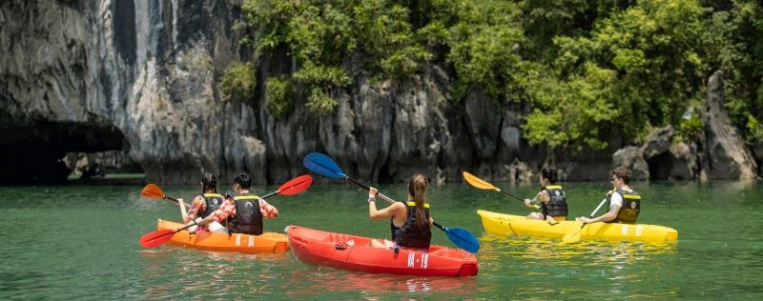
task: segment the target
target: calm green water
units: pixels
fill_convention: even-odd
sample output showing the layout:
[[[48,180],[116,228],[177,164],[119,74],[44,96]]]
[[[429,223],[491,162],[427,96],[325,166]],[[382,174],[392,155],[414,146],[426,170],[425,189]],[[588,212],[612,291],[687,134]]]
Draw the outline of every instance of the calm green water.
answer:
[[[522,205],[494,192],[477,190],[464,184],[454,184],[430,190],[434,218],[444,225],[467,228],[481,239],[479,276],[471,278],[428,278],[354,273],[303,264],[289,253],[260,255],[208,252],[165,246],[151,250],[142,249],[137,242],[140,236],[154,230],[157,218],[179,219],[178,207],[172,202],[142,199],[139,194],[142,187],[3,187],[0,192],[5,198],[0,203],[0,300],[148,300],[171,299],[194,300],[424,300],[738,300],[763,298],[763,184],[709,183],[644,183],[633,185],[645,196],[640,222],[669,226],[679,230],[679,242],[674,245],[655,245],[639,243],[585,243],[560,247],[557,240],[495,237],[484,233],[475,209],[483,209],[520,214],[529,212]],[[303,194],[290,197],[275,196],[269,199],[281,212],[281,218],[265,223],[268,230],[281,231],[289,224],[376,237],[388,237],[388,223],[368,220],[365,192],[343,184],[316,184]],[[572,215],[587,215],[598,203],[609,183],[566,183]],[[163,187],[169,196],[190,198],[197,187]],[[403,198],[404,185],[382,186],[382,192],[394,198]],[[531,196],[537,187],[506,187],[515,194]],[[434,243],[452,246],[443,232],[434,233]],[[262,193],[277,189],[273,186],[253,189]]]

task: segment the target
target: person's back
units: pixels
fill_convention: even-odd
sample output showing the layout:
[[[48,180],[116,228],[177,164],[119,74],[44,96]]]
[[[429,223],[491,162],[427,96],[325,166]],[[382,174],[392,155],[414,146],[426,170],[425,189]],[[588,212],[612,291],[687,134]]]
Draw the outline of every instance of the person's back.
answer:
[[[242,233],[254,235],[259,235],[263,233],[263,216],[260,207],[260,198],[257,196],[250,193],[246,193],[241,195],[236,195],[233,199],[235,203],[236,212],[229,224],[229,231],[233,233]]]
[[[198,218],[196,217],[205,218],[221,207],[224,201],[223,196],[217,193],[216,178],[210,173],[204,173],[202,177],[200,184],[202,188],[202,194],[197,195],[192,202],[190,210],[187,213],[182,199],[181,198],[179,204],[181,211],[181,215],[185,223]],[[216,232],[227,232],[227,229],[221,223],[214,222],[209,225],[209,230]],[[196,230],[193,228],[192,232]]]
[[[274,218],[278,216],[278,212],[276,208],[269,204],[264,200],[255,195],[250,192],[251,180],[248,174],[242,173],[234,177],[233,188],[236,196],[232,198],[235,209],[231,217],[228,229],[232,233],[243,233],[253,235],[261,235],[264,231],[263,218]]]
[[[369,192],[369,212],[371,219],[383,219],[390,218],[390,224],[392,241],[382,241],[372,240],[370,245],[374,247],[382,247],[395,248],[398,246],[416,248],[429,248],[431,241],[431,227],[432,221],[429,209],[429,204],[425,202],[425,195],[428,185],[427,178],[421,174],[417,174],[409,181],[408,190],[408,201],[395,203],[381,210],[376,210],[375,197],[378,192],[373,186]]]
[[[416,202],[406,202],[407,214],[407,218],[402,227],[396,228],[391,222],[391,226],[393,235],[393,240],[398,246],[418,248],[429,248],[431,240],[431,229],[428,222],[430,218],[429,208],[429,204],[424,204],[423,209],[417,209]],[[418,210],[423,210],[424,214],[419,217]]]

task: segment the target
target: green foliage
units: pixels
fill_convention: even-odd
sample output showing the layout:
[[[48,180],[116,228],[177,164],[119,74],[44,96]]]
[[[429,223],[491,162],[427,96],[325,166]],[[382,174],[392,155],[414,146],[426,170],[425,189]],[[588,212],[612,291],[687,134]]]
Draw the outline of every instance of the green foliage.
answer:
[[[689,108],[684,114],[678,126],[678,133],[674,136],[674,140],[679,141],[697,141],[703,135],[704,131],[704,124],[702,120],[699,115],[695,112],[694,108]]]
[[[556,129],[572,132],[566,141],[555,141],[550,139],[530,140],[534,143],[548,143],[553,146],[564,145],[580,151],[581,146],[596,148],[606,147],[606,134],[623,136],[628,141],[637,142],[650,127],[678,122],[688,100],[693,99],[702,88],[702,83],[707,73],[697,52],[701,48],[699,43],[705,10],[695,1],[685,0],[670,1],[643,1],[624,9],[612,11],[611,16],[596,21],[589,35],[577,37],[557,36],[554,40],[560,54],[551,64],[553,71],[550,81],[562,90],[549,96],[531,90],[545,89],[541,86],[530,87],[530,101],[544,111],[558,113],[565,128]],[[553,98],[564,105],[548,106],[548,98]],[[525,133],[535,130],[527,126]]]
[[[250,63],[245,63],[237,62],[230,65],[222,76],[218,86],[222,96],[222,99],[226,101],[237,100],[245,100],[254,98],[256,82],[256,78],[254,65]]]
[[[758,0],[697,1],[689,0],[614,1],[561,0],[557,1],[454,0],[316,0],[311,1],[245,0],[241,8],[246,22],[234,25],[236,31],[256,33],[242,39],[242,45],[250,46],[259,54],[285,54],[292,64],[288,77],[268,80],[268,110],[277,115],[289,111],[294,96],[286,96],[286,91],[299,86],[311,111],[330,114],[338,103],[335,97],[361,75],[375,81],[390,80],[405,81],[431,63],[449,70],[453,82],[447,99],[457,106],[470,93],[491,97],[499,105],[506,101],[523,103],[531,108],[522,135],[531,143],[578,151],[605,148],[612,137],[620,137],[627,143],[639,143],[650,129],[670,124],[677,128],[681,139],[696,139],[702,131],[702,122],[695,114],[687,118],[681,114],[703,99],[707,79],[716,70],[723,71],[727,105],[733,121],[748,141],[763,141],[760,122],[763,118],[763,40],[763,10]]]
[[[282,77],[269,77],[266,82],[266,109],[277,118],[282,117],[293,109],[294,103],[293,95],[293,90],[291,82],[288,78]]]
[[[535,89],[531,89],[530,97],[534,100],[538,109],[526,117],[527,121],[523,126],[525,137],[532,144],[546,143],[553,147],[561,146],[578,150],[585,146],[595,149],[602,149],[608,144],[598,137],[599,129],[615,124],[622,116],[622,110],[612,96],[611,86],[615,81],[615,72],[601,68],[591,63],[586,63],[585,72],[582,76],[563,81],[556,81],[552,78],[541,78],[534,83]]]
[[[748,115],[748,119],[747,121],[746,128],[750,133],[748,140],[749,142],[758,143],[763,142],[763,124],[757,119],[753,115]]]
[[[522,61],[518,50],[526,40],[519,22],[519,10],[515,3],[510,1],[463,1],[433,0],[432,22],[419,31],[423,40],[444,43],[450,50],[445,56],[447,62],[453,66],[456,74],[456,79],[453,99],[457,102],[471,90],[478,90],[495,99],[505,96],[514,96],[528,75],[517,71],[531,70],[533,65]]]
[[[311,110],[318,113],[323,114],[327,114],[332,112],[338,103],[335,99],[328,96],[326,94],[322,89],[318,88],[313,88],[310,92],[308,99],[307,107]]]
[[[272,0],[246,0],[243,5],[243,11],[250,24],[254,24],[261,32],[257,39],[258,51],[267,52],[278,51],[285,46],[297,65],[292,77],[308,91],[308,107],[318,112],[330,112],[337,103],[332,97],[332,92],[345,87],[354,75],[349,72],[361,71],[347,68],[348,64],[356,64],[350,60],[355,57],[361,60],[359,65],[368,71],[390,78],[404,79],[418,71],[422,63],[432,58],[423,45],[417,43],[409,19],[410,10],[406,7],[383,0],[292,1]]]

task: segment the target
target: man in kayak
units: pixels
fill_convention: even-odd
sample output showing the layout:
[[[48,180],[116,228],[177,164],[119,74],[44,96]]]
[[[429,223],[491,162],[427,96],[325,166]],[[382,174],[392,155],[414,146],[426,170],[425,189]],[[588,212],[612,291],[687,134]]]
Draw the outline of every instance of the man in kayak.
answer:
[[[546,220],[550,222],[561,221],[567,220],[568,211],[568,207],[565,194],[561,185],[557,185],[558,175],[557,170],[553,167],[543,167],[539,179],[539,183],[542,188],[533,199],[525,199],[524,202],[526,207],[535,208],[536,204],[540,203],[541,212],[532,212],[526,216],[527,219]]]
[[[585,224],[598,222],[635,224],[640,212],[640,195],[629,186],[629,182],[631,177],[631,173],[629,169],[623,167],[619,167],[612,171],[612,176],[611,181],[614,187],[613,191],[606,192],[609,200],[608,208],[608,212],[598,217],[594,218],[578,217],[576,220]]]
[[[278,217],[278,210],[264,200],[255,195],[250,192],[251,180],[250,176],[245,173],[240,173],[233,180],[232,188],[236,196],[234,197],[227,195],[221,207],[205,218],[197,218],[196,222],[200,225],[205,225],[214,221],[220,222],[230,218],[228,227],[229,233],[243,233],[253,235],[259,235],[263,233],[263,217],[268,219]]]
[[[369,215],[372,220],[377,220],[390,218],[392,240],[371,240],[371,246],[374,247],[395,249],[398,247],[422,248],[429,249],[431,238],[431,226],[433,221],[430,215],[429,208],[429,204],[425,202],[425,195],[428,185],[427,178],[421,174],[416,174],[409,180],[408,189],[408,200],[405,202],[397,202],[381,210],[377,210],[376,203],[376,196],[378,192],[377,188],[371,187],[369,191]]]
[[[180,198],[178,202],[183,220],[186,223],[199,217],[204,218],[208,216],[217,209],[220,208],[224,201],[222,195],[217,193],[216,181],[216,177],[210,173],[203,173],[200,184],[202,188],[202,194],[196,196],[193,201],[190,210],[186,211],[185,203]],[[214,221],[207,226],[210,231],[217,232],[227,233],[227,229],[220,223]],[[195,232],[195,227],[189,230]]]

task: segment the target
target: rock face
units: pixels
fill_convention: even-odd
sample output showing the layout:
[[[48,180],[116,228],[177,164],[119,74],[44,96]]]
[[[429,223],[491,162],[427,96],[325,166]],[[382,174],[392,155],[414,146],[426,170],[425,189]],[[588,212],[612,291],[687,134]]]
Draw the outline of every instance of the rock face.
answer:
[[[713,179],[753,180],[757,178],[757,165],[749,149],[745,146],[732,126],[727,112],[725,108],[725,97],[723,91],[722,72],[716,71],[710,78],[708,84],[708,96],[702,112],[702,117],[705,125],[704,148],[702,155],[702,178]]]
[[[763,147],[756,145],[751,150],[747,148],[731,124],[725,105],[721,72],[717,71],[710,77],[708,87],[708,96],[701,113],[704,124],[704,136],[698,141],[685,143],[673,141],[675,130],[670,126],[658,129],[649,134],[644,144],[640,149],[632,146],[626,147],[617,151],[613,156],[614,166],[624,166],[632,169],[635,178],[662,180],[736,180],[747,181],[757,179],[760,172],[758,165],[763,155]]]
[[[264,143],[259,139],[258,108],[238,103],[223,103],[216,95],[216,78],[232,60],[239,60],[238,37],[232,36],[230,28],[238,13],[237,9],[222,1],[103,1],[4,1],[0,9],[0,117],[0,132],[15,136],[3,146],[43,149],[45,166],[64,157],[64,152],[92,152],[113,149],[129,149],[129,157],[141,166],[151,181],[170,183],[197,182],[201,171],[209,171],[228,179],[240,171],[249,171],[257,182],[265,182],[267,166]],[[29,174],[21,182],[53,174],[44,167],[34,168],[29,154],[4,151],[0,155],[19,163],[15,170],[26,170]],[[3,175],[18,173],[4,170]]]
[[[202,172],[212,172],[225,181],[241,171],[250,172],[257,183],[280,182],[307,172],[301,164],[303,156],[312,151],[326,152],[353,176],[374,181],[404,181],[415,172],[422,172],[439,181],[460,181],[461,169],[481,168],[491,176],[506,178],[510,171],[507,163],[516,159],[536,165],[544,159],[533,157],[535,150],[521,140],[519,128],[523,107],[498,107],[479,94],[470,95],[463,108],[454,108],[447,100],[451,78],[438,66],[429,66],[410,81],[373,83],[362,75],[347,89],[337,92],[338,105],[332,114],[323,116],[308,112],[302,99],[297,98],[293,112],[284,118],[276,119],[269,115],[260,98],[244,101],[222,101],[216,83],[231,62],[251,60],[251,50],[239,45],[240,36],[230,28],[240,20],[240,1],[190,0],[166,1],[33,1],[11,0],[0,5],[0,133],[7,137],[1,146],[26,150],[0,152],[1,156],[19,164],[2,170],[4,178],[16,178],[21,170],[27,172],[21,183],[44,176],[60,179],[69,172],[61,160],[66,153],[126,150],[131,160],[142,166],[148,181],[164,183],[195,183]],[[258,86],[262,86],[270,73],[289,69],[291,62],[277,57],[258,62]],[[30,157],[28,149],[41,150]]]
[[[763,142],[759,142],[752,146],[752,148],[758,165],[758,176],[763,175]]]
[[[641,148],[644,158],[649,166],[650,179],[657,180],[695,180],[699,179],[699,165],[697,153],[697,148],[695,143],[688,144],[683,142],[673,142],[675,131],[672,126],[667,126],[653,131],[648,135],[644,144]]]
[[[146,172],[146,181],[164,183],[197,183],[202,172],[211,172],[225,182],[240,172],[249,172],[256,183],[278,183],[308,172],[301,164],[303,157],[312,151],[324,152],[336,160],[348,174],[367,181],[396,182],[407,180],[414,172],[422,172],[438,183],[461,180],[461,170],[468,170],[488,180],[537,181],[535,172],[545,165],[557,165],[563,180],[603,180],[609,175],[611,153],[622,146],[622,142],[610,142],[611,149],[576,155],[550,152],[543,147],[531,147],[522,139],[520,127],[529,108],[507,99],[498,103],[473,90],[462,103],[454,107],[448,99],[452,79],[442,66],[426,66],[414,77],[405,81],[374,81],[359,72],[350,86],[333,94],[339,104],[331,114],[319,115],[308,111],[303,97],[296,97],[292,113],[275,119],[263,105],[265,80],[273,74],[281,74],[293,68],[286,54],[254,59],[252,47],[239,44],[242,33],[231,29],[242,20],[239,0],[197,0],[151,1],[121,0],[65,1],[5,0],[0,5],[0,136],[0,157],[9,163],[0,168],[0,183],[54,182],[63,180],[70,171],[62,160],[68,153],[122,150]],[[748,160],[737,151],[739,145],[725,142],[723,133],[708,135],[705,159],[710,178],[751,178]],[[231,62],[255,61],[259,94],[256,99],[225,101],[216,84]],[[649,158],[668,153],[677,160],[692,160],[683,150],[661,141],[645,149],[630,149],[615,157],[640,171],[640,177],[649,178]],[[710,121],[707,129],[715,133],[725,128]],[[738,162],[726,167],[724,160]]]
[[[617,167],[625,167],[631,169],[631,179],[637,181],[650,180],[650,173],[649,166],[644,158],[644,153],[641,148],[633,146],[629,146],[616,151],[613,155],[613,165]]]

